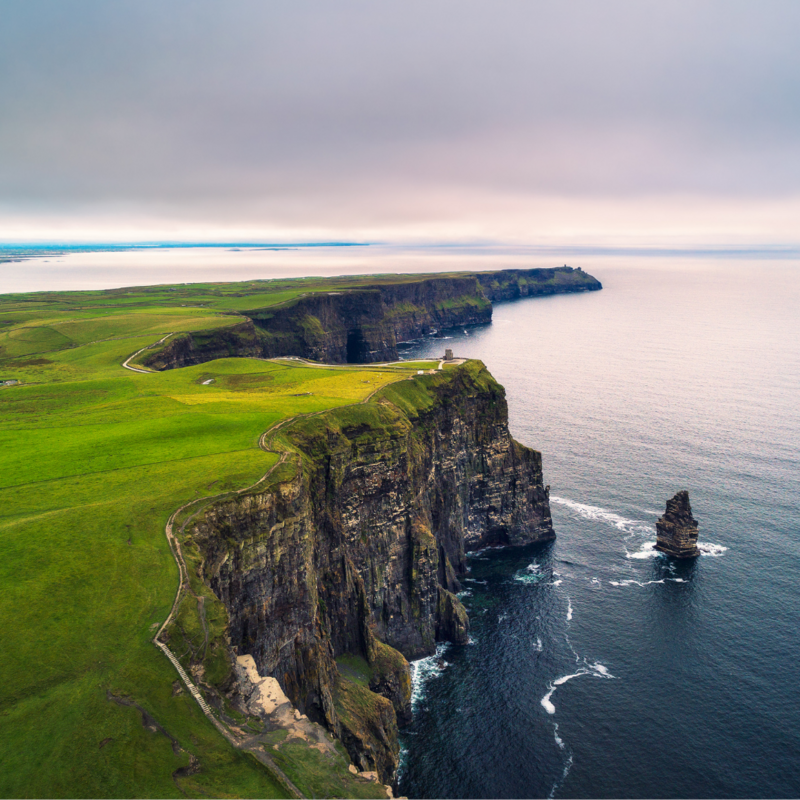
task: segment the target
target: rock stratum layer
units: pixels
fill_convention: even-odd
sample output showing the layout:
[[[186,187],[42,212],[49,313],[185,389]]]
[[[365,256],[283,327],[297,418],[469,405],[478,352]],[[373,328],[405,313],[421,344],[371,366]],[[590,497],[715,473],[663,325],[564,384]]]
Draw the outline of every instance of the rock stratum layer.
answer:
[[[450,327],[484,324],[491,321],[493,304],[525,297],[598,290],[603,287],[596,279],[579,269],[562,267],[555,269],[514,270],[411,279],[407,276],[339,291],[310,291],[284,304],[240,312],[241,320],[226,327],[177,335],[158,348],[144,355],[141,364],[159,370],[203,363],[220,357],[243,356],[268,358],[294,356],[330,363],[373,363],[398,359],[397,344]]]
[[[273,446],[289,454],[279,477],[265,489],[217,503],[205,510],[188,532],[202,554],[200,575],[227,608],[229,646],[234,657],[252,656],[260,676],[275,678],[296,708],[335,732],[360,770],[376,770],[385,784],[394,779],[399,753],[397,727],[410,713],[411,684],[407,660],[434,653],[436,641],[467,642],[469,619],[456,594],[466,569],[465,552],[484,546],[526,544],[555,538],[539,453],[515,442],[509,433],[505,393],[479,361],[472,362],[390,385],[368,402],[298,419],[278,434]],[[359,681],[346,666],[354,659],[367,667]]]
[[[688,492],[684,490],[679,492],[671,499],[667,501],[665,513],[656,523],[657,540],[656,549],[667,554],[680,558],[688,558],[700,555],[697,545],[698,535],[698,524],[692,514]]]

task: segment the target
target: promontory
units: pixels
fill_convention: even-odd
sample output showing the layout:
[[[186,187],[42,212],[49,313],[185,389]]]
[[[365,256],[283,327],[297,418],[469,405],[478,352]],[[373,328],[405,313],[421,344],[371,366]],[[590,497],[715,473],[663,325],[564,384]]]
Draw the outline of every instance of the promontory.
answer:
[[[398,727],[410,714],[410,659],[433,653],[438,641],[467,642],[470,622],[458,596],[469,549],[546,542],[554,537],[540,454],[510,437],[505,392],[479,360],[396,361],[398,342],[455,327],[488,323],[493,303],[540,295],[597,290],[600,282],[578,269],[562,269],[172,285],[78,292],[49,292],[0,296],[0,417],[3,526],[2,599],[0,796],[388,796],[398,763]]]

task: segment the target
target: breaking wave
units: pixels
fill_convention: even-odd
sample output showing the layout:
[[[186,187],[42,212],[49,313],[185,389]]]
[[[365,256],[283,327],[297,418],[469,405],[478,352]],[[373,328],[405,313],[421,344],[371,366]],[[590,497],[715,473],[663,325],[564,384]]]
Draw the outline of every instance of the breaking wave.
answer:
[[[645,559],[654,557],[660,554],[656,549],[656,541],[649,541],[643,543],[638,551],[632,552],[626,550],[626,557],[630,559]],[[717,557],[723,555],[729,548],[718,544],[707,542],[699,542],[697,546],[700,554],[704,556]]]
[[[537,562],[533,562],[523,569],[514,574],[513,580],[521,583],[530,584],[540,583],[546,576],[541,570],[541,566]]]
[[[633,534],[645,532],[652,533],[653,525],[637,520],[628,519],[607,509],[577,502],[569,499],[551,495],[550,502],[562,505],[586,519],[604,522],[628,534]]]
[[[573,679],[585,675],[599,678],[614,679],[615,676],[610,673],[606,666],[598,662],[589,663],[584,660],[586,667],[580,669],[575,673],[562,676],[554,680],[549,684],[547,693],[540,701],[540,703],[547,713],[551,715],[555,714],[556,710],[552,697],[558,687],[563,685]]]
[[[697,545],[701,554],[705,556],[717,557],[722,555],[729,549],[726,547],[718,544],[701,542]]]
[[[659,551],[655,549],[656,544],[655,540],[650,542],[644,542],[638,551],[634,552],[629,552],[626,548],[626,558],[633,559],[645,559],[655,557],[659,555]]]
[[[451,644],[444,642],[437,644],[436,651],[433,655],[410,662],[410,670],[412,687],[411,698],[411,705],[413,711],[419,704],[424,698],[426,686],[429,681],[440,676],[449,664],[443,658],[444,654]]]

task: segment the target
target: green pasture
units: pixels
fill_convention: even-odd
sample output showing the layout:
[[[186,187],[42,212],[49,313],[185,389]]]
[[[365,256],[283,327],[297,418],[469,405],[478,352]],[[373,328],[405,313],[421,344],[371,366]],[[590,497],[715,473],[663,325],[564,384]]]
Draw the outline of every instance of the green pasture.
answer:
[[[325,368],[251,359],[226,359],[164,373],[136,374],[120,366],[128,356],[169,332],[229,324],[231,317],[207,308],[167,306],[171,288],[159,287],[132,294],[92,292],[0,297],[0,380],[15,379],[22,383],[0,389],[0,791],[3,797],[278,797],[283,788],[254,757],[230,747],[179,684],[175,670],[150,640],[170,610],[179,576],[163,532],[171,512],[188,501],[240,489],[254,483],[274,465],[278,456],[258,449],[259,436],[278,420],[360,402],[379,387],[432,367],[431,361],[399,366]],[[237,301],[210,286],[191,289],[224,303]],[[189,768],[194,756],[200,771]]]

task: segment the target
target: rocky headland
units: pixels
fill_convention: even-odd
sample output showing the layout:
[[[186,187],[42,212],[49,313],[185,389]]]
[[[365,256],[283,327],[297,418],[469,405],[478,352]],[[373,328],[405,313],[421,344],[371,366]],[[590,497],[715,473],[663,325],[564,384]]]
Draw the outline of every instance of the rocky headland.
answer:
[[[294,356],[330,363],[373,363],[398,359],[397,344],[452,327],[485,324],[492,320],[492,304],[527,297],[600,290],[601,282],[579,269],[564,266],[554,269],[510,270],[413,277],[399,276],[330,291],[308,284],[308,291],[285,303],[237,312],[229,326],[171,336],[164,344],[145,353],[141,365],[159,370],[197,364],[228,356],[271,357]]]
[[[230,697],[252,697],[252,680],[271,678],[299,712],[336,734],[360,772],[376,772],[384,784],[393,782],[399,758],[398,725],[409,718],[411,689],[408,660],[434,653],[437,641],[467,642],[469,617],[456,595],[466,568],[466,551],[487,546],[543,542],[554,538],[547,491],[543,485],[541,454],[516,442],[509,434],[505,394],[480,361],[471,361],[387,386],[368,402],[298,419],[281,431],[272,444],[285,458],[272,483],[259,490],[213,503],[186,527],[187,545],[199,554],[196,573],[211,588],[228,613],[224,644],[232,667],[248,655],[257,671],[245,688],[238,687],[234,668],[216,689]]]
[[[673,498],[667,501],[665,513],[656,523],[657,541],[655,550],[680,558],[688,558],[700,555],[697,545],[698,535],[698,524],[692,514],[688,492],[684,490],[678,492]]]

